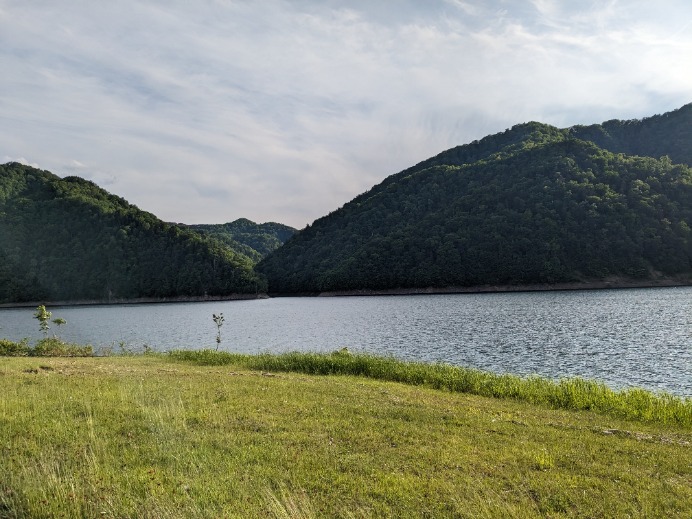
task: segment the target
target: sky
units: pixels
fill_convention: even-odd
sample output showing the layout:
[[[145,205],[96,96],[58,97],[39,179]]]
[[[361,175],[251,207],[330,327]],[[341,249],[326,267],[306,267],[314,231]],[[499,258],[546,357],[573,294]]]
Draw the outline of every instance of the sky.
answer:
[[[687,0],[602,1],[542,0],[242,0],[0,0],[0,163],[19,161],[63,176],[76,175],[92,181],[166,221],[189,223],[224,223],[243,217],[257,222],[276,221],[300,228],[336,209],[389,176],[445,150],[528,121],[539,121],[560,127],[645,117],[670,111],[692,102],[692,3]]]

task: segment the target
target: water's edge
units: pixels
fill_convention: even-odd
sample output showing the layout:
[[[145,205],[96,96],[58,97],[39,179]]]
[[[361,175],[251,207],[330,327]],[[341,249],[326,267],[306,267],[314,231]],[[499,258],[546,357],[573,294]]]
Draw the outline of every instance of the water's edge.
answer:
[[[65,341],[114,349],[125,346],[135,352],[145,348],[156,350],[216,348],[218,331],[212,315],[225,314],[228,322],[221,331],[221,349],[241,353],[281,353],[293,351],[330,352],[346,347],[353,352],[390,356],[403,360],[438,362],[521,376],[537,375],[552,378],[579,377],[602,381],[615,388],[638,387],[692,397],[692,349],[688,340],[692,324],[692,286],[581,290],[517,291],[474,293],[450,293],[403,295],[352,294],[348,297],[288,297],[200,302],[166,302],[162,304],[122,304],[49,307],[69,324],[51,329]],[[42,338],[31,308],[0,309],[0,336],[15,341]]]
[[[486,285],[467,287],[452,287],[411,289],[359,290],[322,292],[314,295],[320,297],[347,296],[390,295],[444,294],[470,294],[493,293],[528,292],[543,292],[576,290],[598,290],[671,287],[692,286],[692,279],[680,279],[667,278],[643,281],[637,280],[609,280],[585,282],[545,284],[509,285]],[[268,294],[272,297],[279,297],[283,294]],[[295,296],[295,294],[284,294],[288,296]]]
[[[131,304],[191,303],[200,302],[246,300],[254,300],[278,297],[323,297],[368,296],[422,295],[435,294],[471,294],[494,293],[566,291],[674,287],[692,286],[692,278],[661,278],[650,280],[637,280],[618,278],[606,279],[608,280],[549,284],[499,285],[491,285],[414,288],[374,289],[362,289],[320,292],[279,293],[235,294],[219,296],[183,296],[158,298],[148,297],[127,299],[123,298],[65,301],[41,301],[6,303],[0,303],[0,308],[34,308],[40,305],[53,306],[89,306]]]
[[[20,302],[14,303],[0,303],[0,308],[34,308],[40,305],[65,307],[74,306],[92,306],[146,304],[181,303],[245,300],[266,299],[270,296],[264,293],[256,294],[231,294],[220,296],[184,296],[155,298],[151,297],[135,298],[128,299],[124,298],[118,298],[94,300],[47,301]]]

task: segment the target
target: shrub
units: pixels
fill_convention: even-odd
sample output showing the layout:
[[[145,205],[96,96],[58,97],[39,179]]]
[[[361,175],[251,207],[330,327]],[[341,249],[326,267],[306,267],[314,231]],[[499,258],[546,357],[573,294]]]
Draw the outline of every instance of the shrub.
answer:
[[[28,345],[28,341],[25,339],[19,342],[15,342],[5,339],[0,339],[0,356],[26,356],[30,353],[30,348]]]
[[[43,356],[48,357],[86,357],[93,356],[93,348],[89,345],[84,346],[77,344],[67,343],[55,337],[45,337],[37,342],[35,346],[29,349],[29,355],[39,357]]]

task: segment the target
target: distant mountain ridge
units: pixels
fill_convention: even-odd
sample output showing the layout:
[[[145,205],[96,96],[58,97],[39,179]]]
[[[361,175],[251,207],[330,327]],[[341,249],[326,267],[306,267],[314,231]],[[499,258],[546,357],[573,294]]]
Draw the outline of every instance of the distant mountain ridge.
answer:
[[[300,232],[259,264],[257,269],[267,276],[271,293],[284,293],[491,285],[555,284],[621,278],[640,280],[673,277],[692,280],[692,104],[670,113],[635,121],[611,121],[598,125],[561,129],[535,122],[517,125],[509,130],[451,149],[392,176]]]
[[[198,224],[186,225],[184,226],[202,234],[214,237],[233,249],[241,252],[256,262],[277,249],[291,237],[298,230],[283,224],[272,222],[258,224],[247,219],[243,218],[224,224]]]
[[[254,260],[216,240],[177,225],[164,222],[120,198],[105,191],[92,182],[76,177],[61,178],[49,172],[16,163],[0,164],[0,302],[97,300],[104,301],[140,298],[161,298],[227,296],[231,294],[253,295],[267,290],[265,280],[253,271]]]
[[[629,155],[646,156],[657,158],[667,156],[674,162],[692,166],[692,102],[674,111],[641,119],[627,120],[612,120],[599,124],[585,126],[578,125],[563,129],[539,122],[531,122],[518,124],[502,132],[487,136],[471,143],[454,147],[401,172],[387,178],[384,182],[407,172],[426,168],[436,165],[464,165],[485,159],[492,155],[510,153],[517,147],[529,142],[535,145],[555,140],[578,139],[591,142],[607,151]]]
[[[599,124],[587,126],[575,126],[568,129],[571,135],[577,138],[593,142],[598,146],[614,153],[622,153],[627,155],[648,156],[658,158],[662,156],[667,156],[675,163],[680,163],[692,166],[692,102],[676,110],[660,115],[656,115],[639,120],[612,120]]]

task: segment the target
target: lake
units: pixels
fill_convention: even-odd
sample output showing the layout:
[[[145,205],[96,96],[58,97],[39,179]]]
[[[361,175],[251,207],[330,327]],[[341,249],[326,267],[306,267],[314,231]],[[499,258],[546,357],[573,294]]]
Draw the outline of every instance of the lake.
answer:
[[[395,296],[276,298],[264,300],[49,308],[55,316],[68,320],[58,333],[63,339],[101,347],[113,346],[116,352],[122,342],[128,349],[141,350],[145,344],[157,350],[215,348],[216,329],[211,314],[224,313],[221,349],[240,352],[333,351],[347,346],[351,351],[393,356],[400,359],[448,363],[496,372],[557,378],[578,376],[602,381],[615,389],[634,386],[692,397],[692,287],[609,290]],[[31,308],[0,310],[0,337],[16,340],[41,337]]]

